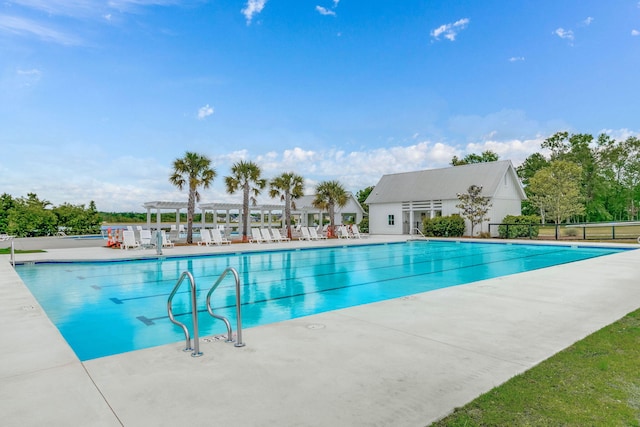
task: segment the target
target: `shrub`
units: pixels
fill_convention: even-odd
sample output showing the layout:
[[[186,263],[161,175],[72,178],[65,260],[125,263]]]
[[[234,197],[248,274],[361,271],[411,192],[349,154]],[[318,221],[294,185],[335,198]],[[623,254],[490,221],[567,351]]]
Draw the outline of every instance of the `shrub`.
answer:
[[[358,225],[358,228],[361,233],[369,233],[369,219],[368,217],[364,217]]]
[[[525,238],[533,237],[537,237],[539,232],[540,218],[536,215],[522,215],[518,216],[508,215],[502,220],[502,224],[509,224],[507,236],[507,225],[500,225],[498,229],[500,239],[501,238],[512,238],[527,237]]]
[[[465,226],[464,219],[459,215],[455,214],[450,216],[443,216],[432,218],[423,218],[423,232],[425,236],[436,237],[459,237],[464,234]]]
[[[578,235],[578,229],[576,228],[565,228],[563,231],[564,236],[571,237],[577,237]]]

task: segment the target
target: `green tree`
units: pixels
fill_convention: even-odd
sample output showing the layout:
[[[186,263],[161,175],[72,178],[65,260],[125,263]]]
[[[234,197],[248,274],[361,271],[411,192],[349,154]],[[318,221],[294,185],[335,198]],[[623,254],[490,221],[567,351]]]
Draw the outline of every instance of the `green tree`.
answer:
[[[335,206],[344,207],[348,200],[348,194],[342,184],[334,180],[332,181],[324,181],[318,184],[315,190],[316,194],[312,204],[319,209],[328,211],[330,220],[329,237],[334,236],[335,220]]]
[[[365,188],[356,192],[356,198],[360,204],[363,208],[363,209],[367,214],[369,211],[369,207],[365,202],[368,197],[375,187],[373,186],[369,186]]]
[[[474,237],[474,229],[476,225],[489,220],[486,216],[492,205],[489,197],[481,196],[482,186],[472,185],[467,188],[467,193],[458,193],[457,198],[461,202],[455,206],[462,210],[462,216],[470,221],[471,227],[471,237]]]
[[[538,212],[537,207],[532,204],[531,199],[534,195],[531,190],[529,183],[531,179],[537,171],[549,165],[549,161],[540,153],[533,153],[525,159],[525,161],[516,169],[518,176],[523,184],[527,199],[522,201],[522,213],[525,215],[533,215]]]
[[[567,132],[558,132],[548,138],[541,144],[541,148],[550,150],[550,161],[562,160],[572,162],[581,167],[581,174],[578,179],[580,191],[584,204],[587,220],[610,219],[602,195],[607,191],[603,177],[600,170],[599,155],[593,136],[589,134],[571,134]]]
[[[616,219],[635,219],[637,215],[639,206],[638,199],[640,192],[640,139],[632,136],[623,141],[617,141],[605,134],[601,134],[598,139],[598,149],[600,156],[600,171],[606,182],[608,187],[606,199],[608,209]]]
[[[562,160],[554,160],[549,166],[538,171],[530,181],[530,185],[533,193],[532,202],[539,208],[543,223],[547,214],[557,225],[575,215],[582,215],[585,209],[581,201],[580,187],[579,183],[582,172],[581,167],[573,162]]]
[[[187,216],[187,243],[193,243],[193,220],[196,201],[200,201],[200,194],[197,188],[201,187],[205,189],[209,188],[217,174],[215,170],[211,166],[211,161],[208,157],[192,152],[186,152],[184,156],[173,161],[173,171],[168,180],[181,191],[187,186],[189,193],[188,197]]]
[[[20,198],[15,201],[15,206],[9,211],[8,218],[7,233],[21,237],[45,236],[54,234],[57,230],[57,218],[50,208],[51,204],[49,201],[39,199],[35,193],[28,193],[27,198]]]
[[[242,241],[247,243],[248,239],[247,235],[250,213],[249,207],[250,201],[254,206],[256,203],[256,197],[260,194],[261,190],[265,188],[267,183],[265,179],[261,178],[261,170],[259,166],[253,162],[249,161],[239,161],[233,165],[231,169],[232,175],[225,177],[226,188],[228,193],[233,194],[239,190],[243,191],[243,211],[242,218],[243,222],[242,231]]]
[[[486,150],[480,155],[473,153],[466,155],[463,159],[459,159],[456,155],[452,158],[451,163],[452,166],[456,166],[486,162],[491,162],[499,160],[498,154],[490,150]]]
[[[275,198],[279,197],[285,204],[285,220],[287,231],[287,235],[290,239],[292,237],[291,228],[291,208],[295,209],[295,199],[302,197],[304,194],[304,179],[303,177],[292,172],[288,172],[274,178],[270,182],[270,197]]]
[[[549,166],[549,161],[540,153],[533,153],[525,159],[523,163],[516,169],[517,174],[525,188],[528,186],[530,179],[534,176],[536,172],[545,167]]]
[[[91,201],[88,209],[83,205],[73,205],[68,203],[64,203],[52,209],[57,218],[57,225],[59,229],[64,229],[66,233],[83,234],[98,232],[100,222],[100,218],[95,207],[95,203]]]
[[[0,197],[0,232],[7,233],[8,227],[8,219],[9,213],[14,207],[16,203],[12,197],[12,196],[4,192]]]

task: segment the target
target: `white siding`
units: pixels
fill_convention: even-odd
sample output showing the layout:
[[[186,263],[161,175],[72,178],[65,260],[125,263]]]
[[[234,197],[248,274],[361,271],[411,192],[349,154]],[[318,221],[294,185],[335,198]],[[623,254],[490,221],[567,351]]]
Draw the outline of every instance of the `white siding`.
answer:
[[[399,235],[403,234],[403,215],[400,203],[381,203],[379,204],[371,205],[369,212],[369,234],[376,234]],[[389,225],[389,215],[394,215],[394,225]]]
[[[489,164],[479,164],[440,169],[388,175],[383,176],[367,200],[370,212],[370,234],[411,234],[411,229],[418,224],[422,215],[434,211],[426,205],[435,200],[442,201],[441,211],[443,216],[462,213],[456,206],[459,202],[456,193],[466,191],[471,184],[483,186],[483,195],[491,197],[492,206],[487,215],[488,220],[475,227],[474,234],[489,231],[488,223],[499,223],[507,215],[521,215],[521,200],[525,195],[510,160]],[[388,215],[395,215],[395,225],[388,225]],[[470,236],[470,222],[465,220],[466,224],[465,235]],[[492,227],[492,235],[497,235],[497,227]],[[403,227],[405,221],[411,221],[411,226]],[[437,196],[446,194],[443,198]]]

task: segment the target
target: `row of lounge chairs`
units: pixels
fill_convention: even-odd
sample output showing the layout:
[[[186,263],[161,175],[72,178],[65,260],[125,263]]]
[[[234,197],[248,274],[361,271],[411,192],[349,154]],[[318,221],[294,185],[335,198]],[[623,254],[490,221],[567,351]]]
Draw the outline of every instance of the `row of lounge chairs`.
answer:
[[[221,231],[218,229],[211,229],[201,228],[200,233],[201,241],[197,243],[200,246],[204,245],[205,246],[222,245],[231,243],[232,242],[222,235]]]
[[[360,232],[357,225],[353,224],[348,228],[344,225],[340,225],[337,230],[337,234],[339,238],[355,238],[359,239],[363,237],[363,236]]]
[[[336,233],[337,237],[342,238],[355,238],[359,239],[365,236],[359,232],[358,226],[354,224],[349,227],[345,225],[341,225],[336,227]],[[299,228],[301,235],[299,240],[320,240],[327,239],[327,237],[319,233],[315,227],[301,227]]]
[[[283,237],[279,230],[274,228],[270,230],[266,228],[261,229],[256,227],[251,229],[251,238],[248,240],[252,243],[276,243],[290,241],[289,237]]]
[[[323,240],[327,239],[327,237],[323,235],[318,233],[316,228],[312,227],[307,227],[301,226],[303,227],[300,227],[301,236],[300,236],[299,240],[305,240],[309,241],[314,240]]]
[[[120,248],[126,250],[130,249],[155,247],[156,241],[152,236],[151,230],[145,229],[139,229],[139,240],[136,238],[134,230],[123,230],[122,237],[122,242],[120,242]],[[163,229],[161,232],[162,240],[162,247],[168,248],[170,247],[174,247],[174,243],[167,237],[166,233]]]

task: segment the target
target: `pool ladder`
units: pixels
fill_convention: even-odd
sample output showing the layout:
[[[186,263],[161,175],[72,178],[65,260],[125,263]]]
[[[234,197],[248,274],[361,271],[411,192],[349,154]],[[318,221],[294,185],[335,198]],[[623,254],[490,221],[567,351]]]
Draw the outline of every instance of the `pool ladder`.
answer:
[[[184,351],[192,351],[191,356],[198,357],[203,354],[199,349],[198,315],[197,304],[197,289],[194,277],[189,271],[185,271],[181,275],[168,298],[167,305],[168,315],[171,322],[181,327],[185,335],[186,342]],[[225,317],[214,313],[211,304],[211,295],[222,281],[226,277],[228,273],[232,273],[235,279],[236,295],[237,338],[235,341],[235,347],[242,347],[246,345],[242,340],[241,292],[239,276],[236,270],[232,267],[227,267],[210,289],[207,295],[206,300],[207,311],[211,316],[224,322],[227,329],[227,338],[225,342],[234,342],[232,335],[232,328],[229,320]],[[172,307],[172,300],[185,279],[189,279],[191,298],[191,308],[193,328],[193,348],[191,345],[191,340],[188,328],[185,324],[175,319]]]

